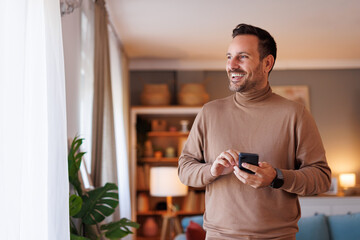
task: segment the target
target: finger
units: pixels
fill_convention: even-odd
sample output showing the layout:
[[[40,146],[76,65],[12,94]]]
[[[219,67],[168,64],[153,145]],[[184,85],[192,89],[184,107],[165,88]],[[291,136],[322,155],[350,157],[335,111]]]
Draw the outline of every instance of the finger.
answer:
[[[250,174],[246,172],[240,170],[238,167],[235,166],[233,167],[235,176],[243,183],[257,189],[258,187],[259,189],[262,185],[262,179],[260,176],[256,174],[257,175]]]
[[[227,152],[231,155],[232,159],[232,164],[238,166],[238,157],[239,153],[236,151],[232,149],[228,150]]]
[[[219,164],[225,167],[230,167],[231,165],[228,161],[227,159],[222,158],[218,158],[217,160],[217,164]]]
[[[224,152],[220,154],[221,158],[228,161],[232,166],[235,165],[236,165],[235,160],[233,158],[232,154],[227,151]]]
[[[235,175],[241,182],[254,188],[258,188],[259,186],[259,178],[256,176],[252,174],[250,174],[240,170],[238,167],[234,166],[234,173]]]
[[[262,168],[270,167],[271,165],[269,163],[265,162],[259,162],[259,167]]]
[[[246,163],[242,163],[242,167],[246,168],[246,169],[250,170],[256,174],[259,168],[260,167],[250,164]]]
[[[233,169],[234,169],[234,173],[239,176],[247,182],[251,181],[251,179],[255,176],[252,174],[250,174],[244,171],[243,171],[236,166],[234,166]]]
[[[256,174],[264,178],[268,175],[270,174],[272,176],[273,169],[274,169],[271,164],[270,164],[266,162],[259,162],[259,169],[258,167],[257,172]]]
[[[243,171],[242,171],[236,166],[233,167],[234,171],[234,175],[243,183],[246,184],[246,180],[242,175]]]
[[[241,170],[240,171],[239,167],[235,166],[232,168],[234,169],[234,173],[239,174]]]

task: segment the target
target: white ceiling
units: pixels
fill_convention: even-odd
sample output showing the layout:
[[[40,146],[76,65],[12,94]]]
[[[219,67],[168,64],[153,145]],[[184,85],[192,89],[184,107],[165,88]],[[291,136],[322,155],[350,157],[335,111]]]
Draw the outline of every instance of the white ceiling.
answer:
[[[360,68],[360,0],[354,0],[247,0],[106,0],[111,21],[121,41],[126,54],[130,59],[130,69],[223,69],[225,65],[225,56],[231,37],[232,29],[239,23],[248,23],[268,30],[276,40],[278,48],[278,59],[275,65],[276,69],[327,68]]]

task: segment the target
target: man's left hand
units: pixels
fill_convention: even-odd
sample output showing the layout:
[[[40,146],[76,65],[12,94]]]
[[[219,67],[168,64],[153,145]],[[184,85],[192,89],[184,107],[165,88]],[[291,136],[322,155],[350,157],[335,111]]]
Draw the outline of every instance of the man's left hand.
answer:
[[[257,166],[245,163],[242,164],[242,167],[246,168],[254,172],[256,174],[250,174],[244,171],[240,170],[238,166],[233,166],[235,176],[242,182],[245,184],[252,186],[254,188],[259,188],[266,187],[270,186],[270,185],[276,176],[276,171],[269,163],[265,162],[259,162],[259,166]]]

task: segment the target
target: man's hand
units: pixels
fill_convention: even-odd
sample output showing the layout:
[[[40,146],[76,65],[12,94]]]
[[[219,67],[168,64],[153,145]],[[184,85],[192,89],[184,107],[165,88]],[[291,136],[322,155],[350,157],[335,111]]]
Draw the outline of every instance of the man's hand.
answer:
[[[217,176],[224,175],[228,174],[232,172],[234,166],[238,166],[238,156],[239,152],[235,150],[231,149],[221,153],[220,154],[213,163],[210,170],[212,176]]]
[[[269,163],[265,162],[259,162],[259,166],[255,166],[250,164],[244,163],[243,162],[242,167],[246,168],[256,173],[254,174],[250,174],[244,171],[241,171],[238,166],[234,166],[233,168],[235,176],[242,182],[245,184],[252,186],[254,188],[258,188],[265,187],[269,186],[276,176],[276,171]]]

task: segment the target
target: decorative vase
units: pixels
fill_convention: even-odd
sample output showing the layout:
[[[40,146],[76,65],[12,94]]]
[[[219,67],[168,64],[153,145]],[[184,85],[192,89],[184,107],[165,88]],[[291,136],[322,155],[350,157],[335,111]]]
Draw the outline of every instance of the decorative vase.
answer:
[[[181,132],[187,132],[190,130],[188,129],[189,121],[187,120],[181,120],[180,122],[181,128]]]
[[[151,121],[151,130],[154,131],[166,131],[167,125],[167,124],[166,120],[161,120],[155,119]]]
[[[147,217],[143,225],[143,235],[146,237],[153,237],[157,235],[159,229],[157,224],[154,218],[152,217]]]
[[[144,157],[153,157],[153,149],[152,142],[150,140],[146,140],[144,146]]]
[[[173,147],[167,147],[165,150],[165,157],[170,158],[174,158],[175,156],[175,148]]]
[[[169,89],[167,84],[145,84],[143,90],[141,94],[141,104],[143,105],[154,106],[169,105],[170,103],[170,94]]]
[[[161,150],[158,150],[154,152],[154,157],[157,158],[162,158],[163,156],[163,154]]]
[[[140,212],[144,212],[149,211],[149,196],[145,193],[141,193],[138,195],[137,204],[137,210]]]
[[[179,93],[178,94],[178,101],[180,105],[196,106],[200,106],[209,101],[209,96],[205,89],[204,84],[190,83],[188,84],[183,84]]]

